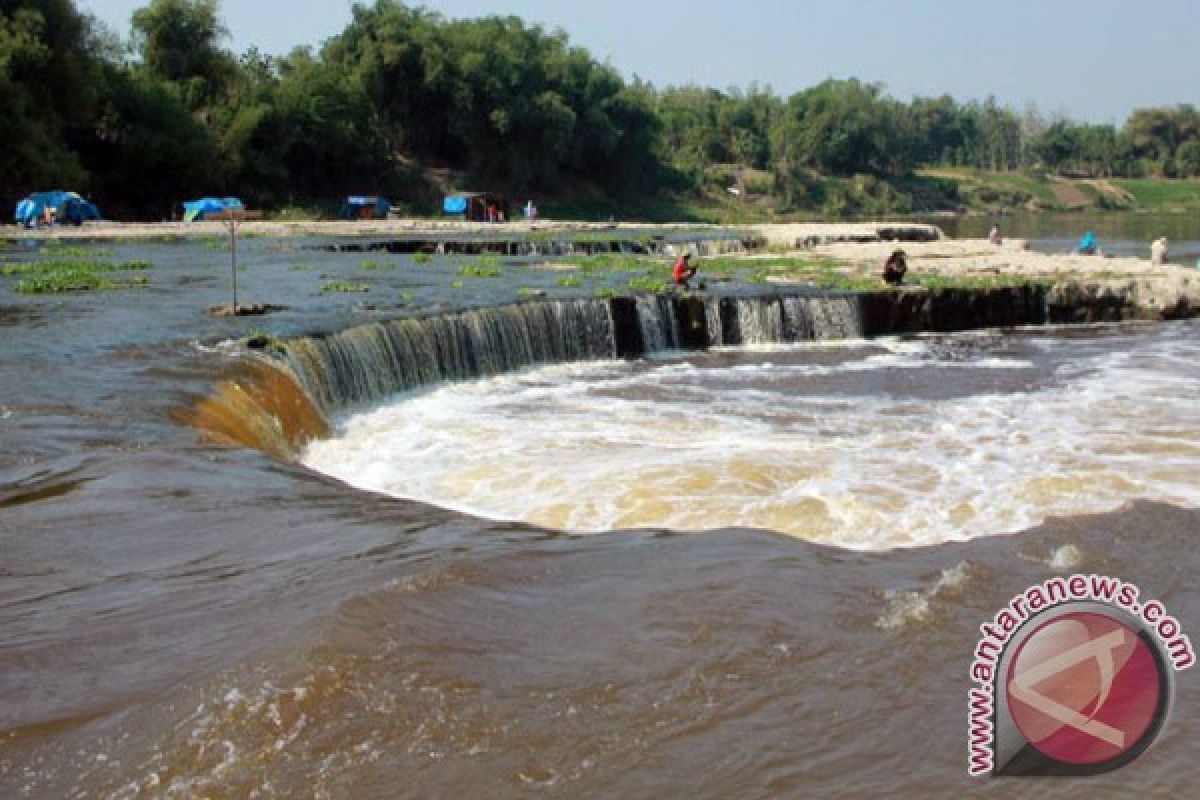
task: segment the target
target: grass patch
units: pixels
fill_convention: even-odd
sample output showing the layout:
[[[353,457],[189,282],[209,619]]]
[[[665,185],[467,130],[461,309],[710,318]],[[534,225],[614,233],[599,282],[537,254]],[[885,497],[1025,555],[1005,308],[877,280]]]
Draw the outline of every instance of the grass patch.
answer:
[[[646,276],[642,277],[634,277],[629,280],[628,285],[631,290],[638,292],[645,292],[658,293],[666,291],[668,286],[665,281]]]
[[[601,287],[596,290],[595,295],[602,299],[611,299],[621,295],[620,291],[607,287]]]
[[[61,264],[52,269],[28,274],[16,283],[15,290],[20,293],[33,294],[122,289],[146,285],[149,279],[144,276],[125,276],[117,275],[110,271],[97,271],[75,267],[69,264]]]
[[[328,281],[321,286],[321,293],[365,293],[371,290],[369,285],[344,281]]]
[[[1129,193],[1139,208],[1154,211],[1189,210],[1200,209],[1200,180],[1127,179],[1113,179],[1108,182]]]
[[[63,271],[23,278],[14,287],[18,293],[31,294],[60,293],[64,292],[110,290],[139,287],[148,284],[148,278],[141,276],[118,278],[99,273]]]
[[[495,278],[501,276],[501,270],[497,267],[480,264],[461,267],[457,270],[457,274],[464,277]]]
[[[0,270],[0,274],[9,275],[33,275],[44,273],[69,271],[102,273],[107,272],[140,271],[151,268],[151,263],[143,260],[120,262],[90,261],[54,259],[34,261],[6,263]]]
[[[114,253],[110,250],[71,245],[51,241],[42,248],[41,255],[65,259],[89,259],[110,257]]]
[[[22,276],[13,288],[19,293],[34,294],[122,289],[143,286],[149,282],[146,276],[134,276],[122,273],[138,272],[149,269],[152,265],[146,261],[113,262],[53,259],[5,264],[0,270],[0,274]]]
[[[605,273],[634,272],[657,268],[666,268],[667,264],[663,261],[642,257],[618,254],[600,254],[579,258],[573,258],[570,263],[575,264],[584,275]]]
[[[953,289],[969,289],[974,290],[1008,288],[1027,286],[1050,286],[1049,281],[1035,280],[1020,276],[1012,275],[964,276],[916,275],[908,285],[919,286],[930,290]]]

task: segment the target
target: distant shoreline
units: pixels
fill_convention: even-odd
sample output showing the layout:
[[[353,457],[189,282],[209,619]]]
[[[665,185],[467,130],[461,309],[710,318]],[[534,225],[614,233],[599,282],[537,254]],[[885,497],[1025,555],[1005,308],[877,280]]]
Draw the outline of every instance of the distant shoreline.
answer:
[[[944,236],[936,226],[926,223],[900,221],[892,222],[818,223],[722,225],[700,223],[645,223],[631,222],[609,223],[549,220],[490,223],[411,218],[363,221],[290,221],[246,220],[239,227],[239,237],[302,237],[309,236],[376,237],[382,236],[435,237],[453,236],[480,237],[511,236],[520,237],[560,233],[564,235],[611,232],[616,235],[676,231],[742,231],[764,237],[770,244],[789,245],[809,237],[834,240],[879,240],[881,230],[891,231],[894,237],[905,239],[935,239]],[[68,226],[28,229],[13,225],[0,226],[0,238],[12,240],[79,240],[100,241],[208,238],[229,236],[228,228],[223,221],[135,223],[101,221],[86,223],[79,227]]]

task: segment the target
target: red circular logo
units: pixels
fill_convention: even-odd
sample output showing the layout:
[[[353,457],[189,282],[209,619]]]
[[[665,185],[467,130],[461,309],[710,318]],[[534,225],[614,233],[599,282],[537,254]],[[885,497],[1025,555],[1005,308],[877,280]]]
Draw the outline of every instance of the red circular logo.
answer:
[[[1008,669],[1006,689],[1011,717],[1025,739],[1044,755],[1068,765],[1096,765],[1125,755],[1154,735],[1165,688],[1155,654],[1137,632],[1118,620],[1100,613],[1077,612],[1060,615],[1037,628],[1022,642]]]

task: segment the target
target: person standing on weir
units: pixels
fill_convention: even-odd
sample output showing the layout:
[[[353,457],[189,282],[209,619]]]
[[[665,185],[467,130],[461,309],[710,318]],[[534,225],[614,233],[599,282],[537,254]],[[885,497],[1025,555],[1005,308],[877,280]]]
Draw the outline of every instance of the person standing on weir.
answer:
[[[676,262],[673,269],[673,273],[674,285],[690,289],[689,280],[695,276],[698,268],[690,263],[691,253],[683,253]]]
[[[906,255],[903,250],[895,250],[884,263],[882,277],[886,284],[893,286],[898,286],[903,284],[907,270]]]
[[[1151,248],[1151,259],[1152,265],[1158,266],[1167,264],[1169,259],[1168,250],[1168,241],[1166,237],[1161,237],[1152,243]]]

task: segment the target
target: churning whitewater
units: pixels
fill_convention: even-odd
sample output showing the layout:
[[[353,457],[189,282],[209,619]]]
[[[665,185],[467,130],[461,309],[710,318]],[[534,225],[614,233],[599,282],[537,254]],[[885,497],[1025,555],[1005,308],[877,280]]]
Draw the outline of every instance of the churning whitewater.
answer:
[[[670,353],[637,362],[607,361],[558,365],[399,395],[377,408],[339,420],[337,437],[310,445],[304,463],[358,487],[495,518],[513,519],[581,533],[647,526],[694,531],[728,527],[758,527],[853,549],[887,549],[1020,531],[1055,516],[1115,509],[1137,497],[1200,506],[1200,345],[1190,325],[991,333],[725,349],[699,354]]]

